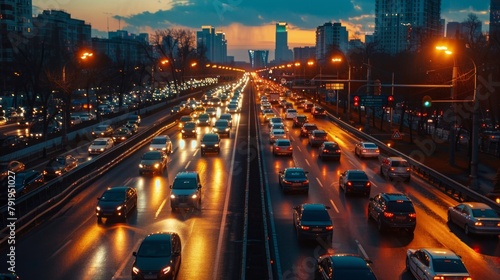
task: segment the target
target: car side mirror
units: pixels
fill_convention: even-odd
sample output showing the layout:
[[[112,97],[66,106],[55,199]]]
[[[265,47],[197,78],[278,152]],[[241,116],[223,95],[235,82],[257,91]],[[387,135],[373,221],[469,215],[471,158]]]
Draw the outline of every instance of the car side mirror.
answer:
[[[201,189],[202,187],[202,185],[200,183],[198,186],[198,189]]]
[[[169,188],[172,189],[172,185],[170,185]]]
[[[135,258],[137,256],[137,252],[133,251],[135,252],[132,253]]]

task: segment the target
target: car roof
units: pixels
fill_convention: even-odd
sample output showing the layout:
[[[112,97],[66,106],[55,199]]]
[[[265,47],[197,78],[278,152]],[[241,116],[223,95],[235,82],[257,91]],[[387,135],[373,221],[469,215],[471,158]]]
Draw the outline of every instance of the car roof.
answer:
[[[174,177],[177,178],[196,178],[198,174],[198,172],[194,171],[182,171],[184,172],[180,172]]]
[[[409,197],[406,195],[402,193],[382,193],[380,194],[386,198],[386,199],[391,200],[405,200],[410,201]]]
[[[152,139],[165,139],[170,138],[168,136],[164,135],[158,135],[160,136],[156,136]]]
[[[468,205],[470,208],[475,209],[491,209],[491,207],[484,203],[478,202],[465,202],[461,204]]]
[[[401,157],[389,157],[386,159],[393,161],[407,161]]]
[[[366,172],[362,170],[356,170],[352,169],[354,170],[345,170],[349,173],[361,173],[366,174]]]
[[[326,141],[322,143],[326,146],[329,145],[337,145],[338,147],[338,143],[333,141]]]
[[[169,232],[158,232],[156,233],[152,233],[145,237],[144,241],[170,241],[173,235],[177,233]]]
[[[293,171],[291,172],[296,171],[304,171],[304,169],[300,167],[289,167],[284,169],[286,170],[284,171]]]
[[[444,248],[422,248],[421,250],[425,251],[434,259],[441,259],[445,258],[454,259],[460,259],[460,257],[458,256],[452,251],[448,249]]]

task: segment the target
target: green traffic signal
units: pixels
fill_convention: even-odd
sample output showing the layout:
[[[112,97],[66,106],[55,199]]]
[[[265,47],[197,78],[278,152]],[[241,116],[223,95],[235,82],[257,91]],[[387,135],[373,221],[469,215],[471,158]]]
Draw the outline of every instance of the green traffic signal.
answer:
[[[428,108],[432,106],[432,98],[429,96],[424,96],[423,98],[422,105],[423,103],[423,107]]]

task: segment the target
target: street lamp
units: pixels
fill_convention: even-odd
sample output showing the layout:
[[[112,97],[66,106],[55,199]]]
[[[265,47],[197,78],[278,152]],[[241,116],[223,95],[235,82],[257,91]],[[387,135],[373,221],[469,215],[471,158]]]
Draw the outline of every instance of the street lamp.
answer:
[[[349,122],[350,118],[350,104],[351,86],[351,67],[350,63],[348,59],[346,59],[346,61],[348,65],[348,85],[347,104],[347,119]],[[342,59],[340,58],[336,58],[331,60],[333,61],[331,62],[342,62]],[[337,99],[338,101],[338,97],[337,95]]]

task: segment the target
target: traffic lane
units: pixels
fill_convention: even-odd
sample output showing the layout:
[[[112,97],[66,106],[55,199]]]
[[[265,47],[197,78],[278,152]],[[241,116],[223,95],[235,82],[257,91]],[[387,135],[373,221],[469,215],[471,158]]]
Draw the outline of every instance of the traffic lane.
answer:
[[[209,250],[200,246],[209,247],[216,243],[217,239],[206,241],[210,236],[205,229],[210,228],[218,231],[217,221],[221,218],[211,219],[217,215],[217,210],[203,211],[203,218],[192,218],[190,213],[179,217],[170,215],[168,207],[160,211],[166,217],[154,218],[164,200],[160,198],[169,197],[170,190],[168,178],[175,176],[177,170],[184,170],[187,162],[169,163],[169,177],[139,178],[135,176],[138,172],[137,167],[141,155],[148,149],[145,148],[126,160],[103,177],[112,181],[107,183],[101,183],[102,178],[84,191],[95,190],[100,185],[121,185],[126,183],[137,188],[139,192],[139,198],[137,210],[131,216],[127,224],[115,223],[109,224],[105,223],[101,228],[96,225],[95,214],[96,198],[102,193],[102,189],[96,190],[90,195],[81,194],[76,198],[89,197],[75,202],[75,207],[70,207],[67,213],[47,229],[47,236],[55,236],[53,248],[62,248],[53,259],[40,266],[40,270],[19,270],[21,275],[28,274],[28,279],[49,273],[48,280],[53,276],[57,279],[85,278],[98,279],[102,277],[108,279],[122,268],[120,275],[129,277],[132,262],[131,253],[140,240],[148,233],[160,230],[172,230],[179,231],[183,240],[185,252],[189,252],[192,247],[186,241],[191,234],[200,234],[195,238],[201,241],[190,243],[195,245],[194,252]],[[228,172],[216,164],[206,164],[206,171],[222,178]],[[18,248],[21,256],[30,256],[31,248],[37,248],[37,243],[35,239],[32,243],[28,241],[23,243],[25,250]],[[68,228],[78,228],[76,232],[70,235],[72,242],[64,242]],[[98,264],[95,260],[95,249],[107,258]],[[206,189],[211,188],[211,180],[201,177]],[[130,262],[125,265],[117,265],[125,257],[129,257]],[[79,227],[74,226],[68,227],[72,220],[75,225],[82,223],[82,217],[86,218],[84,223]],[[47,271],[55,263],[62,264],[55,270]],[[204,197],[204,202],[208,201],[217,195],[211,195]],[[221,157],[218,161],[224,163],[229,161]],[[92,248],[87,248],[79,244],[90,244]],[[211,264],[207,263],[204,267],[210,270]],[[39,252],[52,252],[46,248]],[[193,150],[183,152],[192,155]],[[216,185],[222,189],[225,184]],[[202,269],[195,273],[204,273]],[[74,209],[81,209],[73,214]],[[213,203],[220,206],[224,203]],[[96,232],[103,235],[95,236]],[[116,229],[116,235],[111,231]],[[203,278],[199,274],[196,278]],[[200,263],[199,259],[195,262]],[[45,254],[36,254],[40,256]]]

